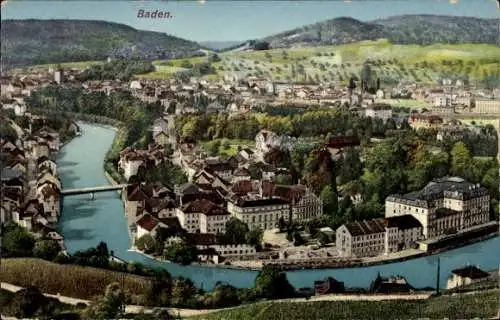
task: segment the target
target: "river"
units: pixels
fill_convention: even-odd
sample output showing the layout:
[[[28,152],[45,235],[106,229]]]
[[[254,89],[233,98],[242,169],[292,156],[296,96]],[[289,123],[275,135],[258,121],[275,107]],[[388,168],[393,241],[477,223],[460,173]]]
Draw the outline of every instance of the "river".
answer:
[[[226,282],[237,287],[252,287],[257,273],[255,271],[196,266],[185,266],[155,261],[135,252],[129,252],[130,242],[123,205],[116,192],[98,193],[92,201],[89,195],[68,196],[64,198],[59,228],[65,239],[65,245],[70,253],[97,245],[101,241],[107,242],[109,250],[114,251],[115,255],[127,261],[137,261],[152,266],[165,268],[174,276],[182,276],[190,278],[195,283],[205,289],[210,289],[219,281]],[[313,270],[303,270],[287,272],[288,279],[296,288],[312,286],[314,281],[330,276],[344,282],[346,286],[367,287],[380,271],[382,276],[399,275],[405,276],[412,285],[418,287],[435,286],[436,278],[437,257],[441,257],[441,286],[444,286],[451,270],[470,264],[475,264],[486,270],[498,268],[500,263],[500,236],[492,239],[432,256],[415,259],[403,262],[369,267],[357,268]],[[63,188],[77,188],[97,186],[109,184],[104,174],[103,167],[104,156],[111,145],[115,134],[114,130],[96,125],[80,124],[83,136],[77,137],[62,148],[58,161],[58,168]]]

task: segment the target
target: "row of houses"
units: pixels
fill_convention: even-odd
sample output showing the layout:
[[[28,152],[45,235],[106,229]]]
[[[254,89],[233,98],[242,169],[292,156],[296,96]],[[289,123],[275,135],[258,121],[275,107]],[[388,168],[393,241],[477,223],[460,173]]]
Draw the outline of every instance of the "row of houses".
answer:
[[[340,255],[346,257],[359,257],[374,256],[396,252],[405,249],[418,247],[418,241],[456,233],[477,226],[483,225],[489,222],[490,197],[487,189],[477,184],[470,183],[459,177],[445,177],[433,181],[419,191],[401,195],[393,195],[388,197],[385,202],[385,217],[367,221],[357,221],[344,224],[336,230],[336,248]]]
[[[50,234],[59,239],[59,235],[54,231],[53,226],[58,220],[60,215],[61,185],[58,176],[55,158],[59,149],[59,134],[46,126],[34,133],[22,135],[16,142],[1,140],[1,156],[2,170],[1,174],[2,182],[1,186],[3,194],[1,209],[1,219],[2,223],[14,222],[37,234]]]

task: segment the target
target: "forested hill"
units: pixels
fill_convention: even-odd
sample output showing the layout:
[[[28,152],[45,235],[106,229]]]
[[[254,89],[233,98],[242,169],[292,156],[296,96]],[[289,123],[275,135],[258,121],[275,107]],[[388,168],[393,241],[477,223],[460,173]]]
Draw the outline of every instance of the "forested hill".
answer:
[[[352,18],[342,17],[329,20],[283,32],[263,39],[268,42],[272,48],[288,47],[301,45],[306,46],[333,45],[385,38],[394,43],[407,44],[420,44],[425,45],[439,43],[498,43],[499,35],[499,19],[486,19],[467,17],[428,15],[403,15],[367,22],[363,22]]]
[[[131,27],[121,24],[101,21],[83,20],[2,20],[1,25],[1,45],[2,63],[4,68],[49,63],[94,60],[102,60],[110,56],[134,56],[145,59],[163,59],[199,55],[201,46],[197,43],[172,36],[163,33],[137,30]]]

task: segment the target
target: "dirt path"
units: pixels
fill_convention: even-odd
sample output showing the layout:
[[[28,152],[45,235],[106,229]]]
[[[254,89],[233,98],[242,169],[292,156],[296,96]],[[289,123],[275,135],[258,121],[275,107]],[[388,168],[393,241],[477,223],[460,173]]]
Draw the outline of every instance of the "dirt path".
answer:
[[[387,295],[365,295],[343,294],[333,294],[318,296],[313,296],[308,299],[302,298],[285,299],[259,302],[257,303],[264,303],[271,302],[276,303],[293,302],[298,303],[316,301],[372,301],[395,300],[424,300],[430,297],[432,293],[419,293],[417,294]],[[197,316],[229,309],[239,308],[241,306],[237,306],[232,308],[218,309],[191,309],[167,308],[170,314],[182,317],[182,318],[187,317]],[[60,295],[56,295],[44,293],[45,296],[55,298],[64,303],[74,305],[79,304],[77,303],[89,304],[89,300],[68,297]],[[125,311],[128,313],[138,314],[139,313],[151,313],[153,309],[146,308],[142,306],[134,305],[127,305]],[[2,282],[0,284],[1,289],[13,292],[17,292],[23,288],[21,287]]]
[[[171,308],[167,308],[170,313],[174,315],[178,315],[181,317],[188,317],[206,314],[213,312],[219,311],[224,309],[187,309]],[[87,304],[87,305],[91,302],[88,300],[74,298],[60,295],[56,295],[44,293],[45,296],[58,299],[60,302],[68,304],[75,305],[79,303]],[[135,314],[140,313],[148,313],[152,312],[152,309],[145,308],[141,306],[133,305],[127,305],[125,309],[125,313],[131,313]],[[0,288],[11,292],[16,292],[24,288],[21,287],[2,282],[0,284]]]

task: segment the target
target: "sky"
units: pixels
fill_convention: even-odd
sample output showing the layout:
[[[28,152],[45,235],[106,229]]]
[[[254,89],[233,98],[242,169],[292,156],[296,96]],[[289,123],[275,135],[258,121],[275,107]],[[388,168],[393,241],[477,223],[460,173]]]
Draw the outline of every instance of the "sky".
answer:
[[[360,0],[344,1],[340,0],[310,1],[246,1],[234,0],[218,1],[214,0],[180,1],[165,0],[157,1],[76,1],[72,0],[60,1],[41,1],[10,0],[2,4],[1,15],[2,19],[73,19],[102,20],[126,24],[136,29],[162,32],[194,41],[241,41],[260,38],[305,25],[342,16],[352,17],[363,21],[403,14],[435,14],[489,18],[500,18],[500,12],[497,8],[496,0],[401,0],[397,1],[385,0],[372,1]],[[139,9],[169,11],[173,17],[169,19],[154,19],[136,18]]]

